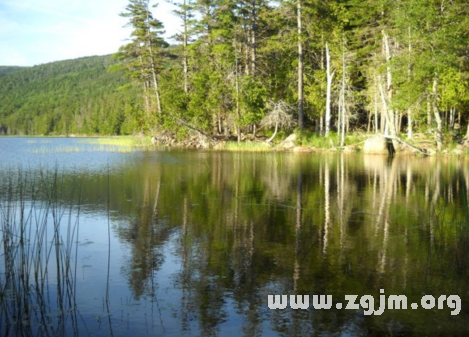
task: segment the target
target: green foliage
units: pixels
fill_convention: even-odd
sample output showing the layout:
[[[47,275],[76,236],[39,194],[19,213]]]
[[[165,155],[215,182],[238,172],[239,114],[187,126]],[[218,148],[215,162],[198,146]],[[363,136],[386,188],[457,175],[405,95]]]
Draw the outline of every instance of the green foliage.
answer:
[[[324,115],[325,110],[326,98],[326,73],[324,69],[319,69],[314,72],[311,80],[306,79],[305,88],[305,100],[309,107],[309,117],[318,117]]]
[[[452,107],[460,107],[464,106],[464,103],[468,102],[469,98],[466,94],[468,91],[468,84],[467,80],[464,80],[461,72],[456,69],[452,68],[447,68],[444,72],[440,77],[441,83],[440,87],[441,91],[440,98],[441,99],[440,104],[442,108],[446,110]]]
[[[311,132],[298,130],[295,132],[298,137],[296,143],[303,146],[311,147],[324,149],[331,148],[337,145],[339,138],[336,132],[330,132],[328,137],[324,137],[319,134]]]
[[[0,66],[0,77],[6,75],[7,75],[14,72],[24,69],[24,67],[10,66]]]
[[[74,133],[87,134],[110,134],[131,133],[137,131],[138,127],[129,125],[130,120],[126,117],[129,112],[129,107],[135,99],[137,91],[121,73],[113,73],[107,72],[108,67],[116,63],[108,56],[97,56],[57,62],[26,68],[21,68],[0,77],[0,133],[17,134],[70,134]],[[117,90],[123,86],[128,86],[124,89]],[[135,104],[133,109],[139,109]]]
[[[265,107],[268,94],[266,89],[262,83],[251,76],[245,76],[241,82],[242,91],[241,100],[241,106],[242,116],[240,122],[241,125],[258,124],[264,115]]]

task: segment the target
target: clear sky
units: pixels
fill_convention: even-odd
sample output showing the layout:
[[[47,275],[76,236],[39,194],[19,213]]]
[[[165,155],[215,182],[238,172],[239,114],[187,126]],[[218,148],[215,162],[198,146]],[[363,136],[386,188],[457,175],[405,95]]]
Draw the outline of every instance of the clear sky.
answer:
[[[30,66],[60,60],[76,58],[85,56],[111,54],[117,51],[120,46],[125,44],[130,35],[130,29],[122,27],[126,24],[126,19],[119,16],[128,4],[128,0],[0,0],[0,65],[7,65]],[[153,9],[154,17],[164,22],[167,38],[180,30],[180,24],[177,17],[171,14],[173,7],[165,1],[159,1],[158,7]]]

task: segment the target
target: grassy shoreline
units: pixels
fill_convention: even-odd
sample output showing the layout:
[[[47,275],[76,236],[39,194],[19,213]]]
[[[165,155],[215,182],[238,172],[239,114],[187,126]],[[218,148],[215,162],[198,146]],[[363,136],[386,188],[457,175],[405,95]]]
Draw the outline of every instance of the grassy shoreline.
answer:
[[[199,149],[218,151],[243,152],[290,152],[301,153],[328,152],[359,153],[363,151],[363,145],[367,139],[377,134],[357,133],[350,133],[345,138],[345,146],[338,146],[339,140],[338,135],[334,133],[327,137],[312,133],[313,134],[298,134],[294,142],[293,146],[287,147],[282,146],[282,142],[287,136],[279,137],[276,142],[269,144],[262,139],[237,141],[223,141],[203,147],[202,145]],[[431,135],[417,133],[412,140],[404,139],[405,141],[412,145],[425,150],[432,156],[469,156],[469,146],[464,146],[455,141],[449,140],[450,136],[445,137],[448,139],[441,153],[436,151],[436,145]],[[154,146],[151,141],[151,136],[135,135],[133,136],[112,136],[96,137],[95,144],[104,145],[123,146],[152,149],[159,148],[163,146]],[[405,146],[399,151],[395,153],[398,155],[412,155],[423,156]],[[195,148],[180,141],[171,146],[164,146],[170,148]]]
[[[185,141],[176,141],[172,146],[164,145],[153,145],[150,135],[144,135],[104,136],[96,135],[92,136],[82,135],[56,136],[0,136],[7,138],[71,138],[84,139],[79,142],[100,146],[110,146],[131,149],[151,150],[155,149],[168,148],[188,149],[192,148],[199,149],[217,151],[244,152],[292,152],[299,153],[330,152],[359,153],[363,151],[363,145],[367,139],[376,135],[359,132],[348,134],[345,138],[345,146],[339,146],[338,134],[332,133],[328,138],[314,133],[296,133],[296,140],[287,147],[283,146],[282,142],[287,136],[279,136],[275,143],[267,143],[262,139],[258,139],[252,140],[246,139],[239,142],[222,140],[217,142],[205,143],[200,146],[187,145]],[[435,156],[469,156],[469,144],[466,143],[460,144],[456,141],[450,140],[450,135],[446,135],[447,140],[442,151],[436,151],[436,145],[431,135],[427,135],[422,133],[418,133],[410,140],[403,138],[408,143],[419,148],[426,150],[428,155]],[[411,150],[407,147],[403,147],[400,151],[396,152],[397,155],[423,155]]]

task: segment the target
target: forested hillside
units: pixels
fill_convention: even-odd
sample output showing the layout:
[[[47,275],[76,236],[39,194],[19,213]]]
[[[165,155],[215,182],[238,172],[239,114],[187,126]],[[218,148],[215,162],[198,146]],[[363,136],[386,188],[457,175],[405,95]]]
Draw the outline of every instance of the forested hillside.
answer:
[[[109,56],[97,56],[50,63],[32,67],[0,67],[0,134],[30,134],[34,135],[49,134],[63,135],[76,133],[85,134],[111,134],[130,133],[140,128],[137,121],[139,108],[136,99],[136,92],[121,72],[109,72],[109,67],[117,62]]]
[[[24,69],[24,67],[8,66],[0,66],[0,76],[6,75],[20,70],[23,69]]]
[[[391,136],[412,138],[415,131],[428,132],[433,135],[438,149],[442,147],[448,131],[455,129],[465,132],[468,114],[469,5],[466,0],[326,0],[322,1],[302,0],[269,1],[261,0],[240,1],[224,0],[184,0],[175,11],[181,25],[181,33],[177,37],[178,43],[174,48],[172,67],[160,67],[168,57],[167,48],[161,38],[163,27],[159,19],[162,15],[150,0],[130,0],[126,11],[122,14],[134,29],[131,42],[120,49],[118,54],[128,73],[141,82],[142,92],[146,93],[146,108],[157,117],[152,124],[168,129],[177,124],[194,127],[206,134],[238,135],[254,133],[263,126],[263,131],[292,124],[287,115],[294,117],[298,128],[319,131],[326,136],[331,132],[339,132],[343,142],[343,135],[354,130],[385,133]]]

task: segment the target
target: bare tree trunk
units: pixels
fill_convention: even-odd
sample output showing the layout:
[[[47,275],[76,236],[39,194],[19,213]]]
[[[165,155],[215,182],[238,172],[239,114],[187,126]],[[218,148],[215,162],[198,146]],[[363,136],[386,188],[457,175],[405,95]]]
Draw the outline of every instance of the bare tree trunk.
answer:
[[[386,119],[386,129],[390,131],[389,132],[393,140],[392,140],[394,148],[397,149],[398,142],[395,139],[397,136],[395,128],[395,124],[393,120],[394,118],[394,114],[388,108],[388,104],[381,81],[380,77],[378,74],[379,87],[382,101],[383,109],[384,114]]]
[[[268,143],[269,143],[273,140],[277,133],[278,129],[278,122],[276,122],[275,127],[274,133],[273,134],[270,138],[265,141]]]
[[[449,127],[452,129],[454,129],[455,121],[456,110],[453,106],[451,109],[450,107],[450,123]]]
[[[304,112],[303,108],[304,103],[303,84],[303,57],[302,34],[302,5],[301,0],[297,0],[297,21],[298,43],[298,125],[300,129],[304,129]]]
[[[139,58],[141,69],[140,75],[143,81],[145,103],[145,105],[146,112],[149,112],[151,109],[151,101],[149,93],[150,83],[149,85],[148,76],[145,74],[144,69],[144,63],[141,55]]]
[[[403,114],[397,111],[396,112],[396,116],[395,114],[396,122],[396,126],[397,124],[396,129],[398,133],[401,129],[402,124]]]
[[[437,129],[435,134],[435,138],[437,145],[438,152],[442,150],[443,141],[442,128],[442,122],[439,110],[438,111],[437,100],[437,95],[438,79],[438,75],[439,74],[435,73],[433,84],[432,93],[432,101],[435,120],[437,124]]]
[[[245,75],[250,75],[251,68],[250,65],[249,61],[250,59],[249,55],[250,53],[250,42],[249,44],[250,39],[250,35],[249,28],[246,28],[245,37],[246,44],[245,53],[245,61],[246,59],[245,66]]]
[[[151,38],[150,31],[148,28],[147,33],[147,48],[149,52],[150,62],[151,68],[151,72],[153,83],[155,94],[157,106],[157,110],[160,115],[162,111],[160,96],[158,82],[157,78],[155,62]],[[147,6],[147,24],[149,20],[149,10]]]
[[[187,53],[188,37],[188,27],[187,20],[188,22],[187,13],[187,0],[184,0],[183,7],[183,22],[184,28],[183,37],[183,61],[184,83],[184,91],[187,95],[188,91],[188,57]]]
[[[344,93],[345,88],[344,90],[343,86],[340,90],[338,105],[338,118],[337,123],[338,127],[338,131],[340,142],[340,146],[343,146],[344,135],[345,129],[345,110]],[[343,85],[343,81],[342,84],[340,85]]]
[[[345,47],[344,38],[342,41],[342,77],[341,90],[340,99],[339,110],[341,110],[341,113],[339,113],[341,120],[339,120],[339,125],[341,129],[341,133],[340,146],[344,146],[345,133],[346,115],[346,104],[345,100],[346,82],[346,68],[345,51]]]
[[[392,58],[390,49],[389,38],[386,32],[384,30],[382,31],[383,37],[383,41],[385,53],[386,65],[387,63],[386,70],[386,88],[388,96],[388,102],[391,102],[392,96],[392,74],[390,64],[391,58]]]
[[[330,56],[329,49],[327,41],[325,46],[326,50],[326,76],[327,80],[326,91],[326,102],[325,123],[325,136],[327,137],[329,133],[330,129],[331,111],[331,90],[332,82],[335,71],[331,73],[330,64]]]
[[[389,38],[386,32],[384,30],[382,31],[383,37],[383,42],[385,54],[386,62],[386,98],[380,83],[379,84],[381,88],[383,99],[386,101],[384,106],[387,119],[387,123],[390,133],[392,137],[398,137],[398,130],[396,130],[396,117],[394,111],[390,107],[392,100],[393,96],[392,77],[392,73],[390,63],[391,59],[392,59],[390,47]],[[395,151],[399,150],[398,149],[398,142],[394,139],[392,140]]]
[[[377,135],[379,132],[379,121],[378,114],[379,110],[378,105],[378,92],[376,92],[374,96],[374,102],[375,100],[374,109],[374,122],[375,122],[374,127],[374,131]]]
[[[251,0],[251,75],[254,76],[256,75],[256,68],[257,48],[257,21],[256,4],[256,0]]]
[[[431,102],[430,93],[429,95],[427,91],[427,126],[430,127],[431,127],[432,123],[431,106]]]
[[[160,96],[158,82],[156,73],[155,66],[152,59],[152,66],[151,64],[152,72],[153,86],[154,88],[156,100],[158,114],[159,112],[161,115],[162,109],[161,105]]]
[[[412,115],[412,110],[410,107],[407,112],[408,118],[408,135],[408,139],[412,139],[413,137],[413,129],[412,122],[413,124]]]
[[[372,116],[372,111],[370,110],[368,114],[367,132],[368,133],[370,133],[371,128]]]
[[[373,93],[374,91],[374,113],[375,125],[374,130],[377,135],[381,129],[382,133],[384,130],[384,123],[383,118],[379,119],[379,93],[378,78],[376,75],[376,71],[374,77],[375,81],[374,83],[375,87]],[[382,111],[381,114],[382,116]]]
[[[145,107],[145,109],[147,112],[151,110],[151,101],[148,92],[148,88],[149,86],[148,81],[145,80],[143,83],[144,89]]]
[[[235,81],[236,101],[236,112],[238,120],[241,118],[240,107],[239,97],[240,97],[239,83],[238,72],[238,64],[237,49],[237,45],[235,39],[233,43],[234,44],[235,62]],[[238,125],[239,121],[236,121],[236,132],[238,144],[240,142],[241,138],[239,127]]]
[[[409,25],[408,30],[408,41],[409,45],[408,50],[408,79],[409,83],[410,83],[412,76],[412,68],[411,57],[412,51],[411,28]],[[407,111],[408,121],[408,129],[407,127],[408,135],[408,139],[412,139],[413,135],[412,128],[413,128],[412,121],[412,108],[409,107]]]

